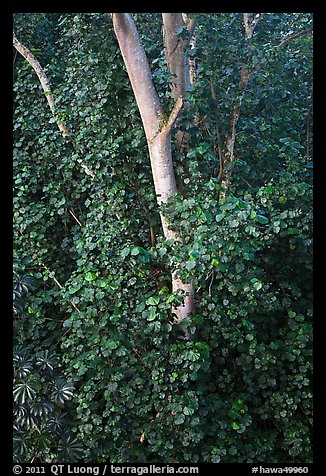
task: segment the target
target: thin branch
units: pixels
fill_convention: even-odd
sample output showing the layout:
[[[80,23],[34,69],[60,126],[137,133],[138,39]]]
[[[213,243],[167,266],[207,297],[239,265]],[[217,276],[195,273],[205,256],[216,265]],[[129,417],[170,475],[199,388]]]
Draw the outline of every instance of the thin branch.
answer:
[[[187,27],[188,33],[188,37],[186,41],[185,46],[188,46],[191,40],[194,33],[195,28],[197,23],[197,19],[196,18],[190,19],[189,18],[187,15],[183,14],[182,13],[183,19]]]
[[[247,180],[246,180],[242,177],[241,177],[244,182],[251,188],[253,188]]]
[[[214,279],[214,269],[212,272],[212,276],[208,289],[208,293],[211,298],[211,289]]]
[[[308,421],[310,425],[311,427],[312,425],[312,420],[309,418],[304,410],[303,406],[301,405],[299,405],[300,408],[302,412]]]
[[[150,215],[150,213],[148,209],[145,205],[142,200],[142,198],[136,185],[131,181],[132,187],[136,194],[138,199],[138,201],[141,205],[145,213],[146,218],[149,224],[151,244],[152,248],[156,248],[156,238],[153,223],[153,221]]]
[[[180,154],[184,147],[184,146],[186,147],[187,146],[187,142],[188,136],[186,131],[185,130],[183,131],[178,131],[178,133],[181,133],[181,136],[179,134],[179,139],[177,141],[177,153]],[[180,138],[181,137],[181,140]]]
[[[87,165],[83,164],[82,159],[78,158],[80,159],[77,159],[77,161],[85,171],[86,173],[87,174],[91,176],[93,178],[95,178],[95,173],[90,169],[89,168]]]
[[[56,278],[55,276],[52,276],[52,278],[61,290],[62,288],[63,290],[63,286],[60,283]],[[71,301],[69,301],[79,314],[81,312],[75,304]],[[42,263],[42,267],[46,269],[47,271],[51,271],[43,264]]]
[[[69,212],[80,226],[82,227],[83,226],[82,224],[77,218],[72,211],[73,210],[68,209]]]
[[[195,29],[197,23],[197,19],[190,19],[186,14],[182,14],[183,18],[188,30],[188,35],[189,35],[186,43],[185,44],[185,48],[191,47],[190,48],[190,49],[194,49],[196,44]],[[186,60],[189,61],[189,82],[190,82],[189,86],[193,85],[195,83],[196,73],[196,67],[194,58]]]
[[[72,329],[70,328],[68,328],[62,335],[57,342],[55,346],[56,347],[58,346],[60,342],[65,336],[67,334],[70,332],[71,332]]]
[[[294,39],[301,36],[311,33],[314,30],[311,28],[312,29],[307,29],[303,30],[300,32],[293,34],[290,35],[280,42],[276,47],[277,48],[284,45]],[[263,62],[261,62],[256,65],[251,71],[247,73],[248,80],[257,72],[262,68]],[[299,54],[301,53],[296,53]]]
[[[219,159],[219,166],[220,166],[218,175],[217,179],[220,181],[222,178],[224,171],[224,154],[221,145],[221,139],[219,127],[219,126],[217,122],[216,127],[217,145],[218,149]]]
[[[313,32],[313,28],[309,28],[296,33],[290,35],[281,41],[277,46],[278,47],[282,46],[292,40],[301,36],[306,35]]]
[[[41,65],[30,50],[21,43],[17,38],[14,31],[13,34],[13,45],[18,52],[25,58],[27,62],[31,65],[38,77],[44,92],[53,116],[59,129],[62,133],[63,137],[69,136],[68,130],[64,124],[58,119],[55,108],[55,103],[50,86],[48,79]]]
[[[263,13],[257,13],[255,16],[255,17],[252,22],[253,29],[257,26],[258,22],[262,17],[265,14]]]
[[[183,104],[183,97],[179,96],[176,101],[165,126],[163,129],[169,133],[170,133],[175,123],[182,108]]]
[[[216,124],[216,128],[217,148],[219,159],[219,172],[217,178],[219,180],[221,180],[223,175],[224,163],[224,155],[222,147],[222,143],[219,126],[217,122]],[[213,81],[213,75],[211,72],[210,79],[210,86],[212,98],[214,103],[216,104],[217,100],[214,86]]]
[[[211,73],[210,78],[210,86],[212,98],[215,103],[217,100],[214,86],[213,81],[213,73]]]
[[[26,60],[32,67],[37,75],[45,95],[52,114],[56,122],[58,128],[61,132],[64,137],[68,137],[72,140],[65,124],[59,120],[57,114],[55,106],[55,102],[54,97],[52,93],[49,81],[41,65],[31,51],[18,40],[14,31],[13,33],[13,45],[16,49],[16,53],[19,52]],[[77,159],[78,162],[88,175],[95,177],[95,173],[89,169],[86,165],[82,163],[82,159]]]
[[[275,46],[277,48],[282,46],[294,39],[301,36],[311,33],[313,30],[312,28],[310,29],[306,29],[294,34],[289,35],[289,36],[282,40],[279,44]],[[260,70],[263,65],[263,62],[261,62],[256,65],[251,71],[247,73],[247,76],[248,80],[257,72]]]

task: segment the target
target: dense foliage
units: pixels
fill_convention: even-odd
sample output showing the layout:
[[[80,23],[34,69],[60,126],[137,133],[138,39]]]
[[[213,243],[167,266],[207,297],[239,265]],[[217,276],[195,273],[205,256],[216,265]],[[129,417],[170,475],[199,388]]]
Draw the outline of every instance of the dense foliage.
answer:
[[[13,351],[14,384],[13,388],[14,402],[13,412],[15,421],[13,427],[14,431],[13,444],[15,461],[19,461],[23,458],[32,461],[37,457],[48,458],[48,462],[58,457],[58,461],[67,461],[71,462],[77,460],[82,451],[70,430],[70,424],[67,413],[64,409],[65,403],[73,396],[73,387],[63,376],[59,367],[58,358],[55,353],[50,353],[48,349],[35,352],[30,351],[28,342],[24,342],[24,347],[19,343]],[[15,322],[15,331],[19,330],[20,319],[23,317],[25,308],[28,304],[26,294],[33,288],[34,278],[23,273],[24,268],[29,260],[25,258],[19,266],[17,256],[14,261],[13,304],[13,311]]]
[[[163,237],[154,191],[144,132],[108,14],[90,14],[15,14],[16,35],[32,50],[46,69],[60,113],[74,140],[61,137],[33,70],[20,55],[14,57],[14,253],[23,268],[14,283],[16,312],[20,314],[15,334],[16,459],[22,461],[73,461],[78,458],[90,462],[273,462],[302,463],[311,461],[312,393],[312,186],[311,35],[300,36],[278,48],[282,39],[311,25],[311,14],[264,14],[249,47],[243,40],[242,14],[197,14],[196,47],[191,53],[196,65],[196,78],[178,127],[189,132],[189,152],[174,151],[174,163],[180,191],[165,208],[185,237],[185,242],[175,247]],[[217,174],[216,121],[224,138],[238,94],[239,73],[244,60],[256,70],[241,101],[231,190],[223,200]],[[171,106],[159,14],[134,14],[164,108]],[[170,270],[178,265],[183,279],[194,278],[196,311],[187,323],[191,338],[185,341],[182,329],[172,324],[171,304],[180,302],[180,296],[170,290]],[[32,277],[34,284],[27,297],[21,296]],[[211,81],[215,86],[218,105],[212,96]]]

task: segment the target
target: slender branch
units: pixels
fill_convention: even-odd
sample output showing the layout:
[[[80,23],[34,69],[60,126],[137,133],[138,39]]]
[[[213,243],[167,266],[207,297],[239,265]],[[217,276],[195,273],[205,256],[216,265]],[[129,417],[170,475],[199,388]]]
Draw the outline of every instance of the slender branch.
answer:
[[[290,35],[281,41],[277,46],[278,47],[282,46],[292,40],[299,37],[313,32],[313,28],[309,28],[296,33]]]
[[[77,218],[72,211],[73,210],[68,209],[69,212],[80,226],[82,227],[83,226],[82,224]]]
[[[257,25],[258,21],[261,19],[264,14],[265,13],[257,13],[255,16],[255,17],[252,22],[253,30]]]
[[[221,200],[225,198],[228,189],[231,181],[232,170],[230,166],[234,161],[234,154],[236,138],[236,129],[240,114],[243,100],[250,77],[250,73],[248,71],[248,64],[243,61],[241,68],[239,84],[239,95],[235,102],[231,115],[230,124],[230,133],[226,135],[226,149],[224,157],[223,155],[222,167],[219,174],[222,186],[224,190],[220,195]],[[256,15],[254,20],[251,21],[249,17],[249,13],[243,13],[243,20],[245,31],[245,40],[251,40],[255,26],[260,18],[259,14]]]
[[[276,44],[276,48],[283,46],[294,39],[299,37],[310,33],[314,31],[311,27],[310,29],[306,29],[296,33],[290,35],[284,39],[277,45]],[[263,64],[263,62],[256,64],[256,66],[247,74],[249,80],[254,74],[260,70]]]
[[[213,73],[211,73],[210,78],[210,86],[212,98],[215,103],[217,100],[214,86],[213,81]]]
[[[221,180],[223,175],[224,163],[224,155],[222,147],[222,142],[221,138],[219,125],[217,121],[216,123],[216,128],[217,148],[219,159],[219,172],[217,178],[219,180]],[[217,100],[215,90],[213,82],[213,75],[211,72],[210,79],[210,85],[211,93],[213,101],[216,106]]]
[[[310,123],[312,108],[312,101],[313,89],[311,86],[311,94],[310,92],[311,103],[308,109],[308,111],[306,119],[306,157],[309,162],[310,159],[310,135],[311,137],[310,130]]]
[[[211,289],[214,279],[214,269],[212,272],[212,275],[210,283],[208,289],[208,293],[211,298]]]
[[[183,97],[179,96],[176,101],[165,126],[165,127],[162,129],[168,133],[170,133],[175,123],[182,108],[183,104]]]
[[[187,44],[186,42],[185,47],[192,49],[194,49],[196,44],[195,29],[197,23],[197,19],[190,19],[186,14],[182,14],[185,23],[187,27],[189,36],[188,37]],[[187,75],[187,77],[189,80],[189,87],[195,83],[196,73],[196,66],[194,57],[190,59],[190,58],[186,60],[189,61],[189,79]]]
[[[37,75],[45,95],[52,114],[56,122],[58,128],[61,132],[63,137],[68,137],[72,140],[69,133],[67,128],[64,123],[59,120],[57,114],[55,106],[55,102],[54,97],[52,93],[49,81],[41,65],[31,51],[18,40],[14,31],[13,33],[13,45],[16,49],[16,53],[19,52],[26,60],[32,67]],[[94,179],[95,173],[89,169],[86,165],[82,163],[82,159],[77,159],[78,162],[88,175],[91,175]]]
[[[307,118],[306,135],[306,156],[307,160],[310,160],[310,143],[309,145],[310,139],[310,114],[309,112]]]
[[[182,134],[179,134],[177,142],[177,153],[180,154],[183,149],[184,146],[187,147],[187,143],[188,137],[187,133],[184,129],[183,131],[179,131],[177,132]]]
[[[88,166],[82,163],[82,159],[78,158],[77,161],[85,171],[86,173],[87,174],[94,178],[95,178],[95,174],[91,169],[90,170]]]
[[[137,196],[138,200],[142,207],[145,212],[145,215],[148,222],[149,223],[150,233],[151,244],[152,248],[156,248],[156,238],[153,223],[153,221],[150,215],[150,213],[148,209],[145,205],[142,200],[142,198],[137,187],[133,182],[131,179],[132,190],[133,189],[134,190]]]
[[[302,405],[299,405],[300,408],[302,412],[308,421],[310,425],[311,427],[312,425],[312,421],[307,415]]]
[[[186,14],[182,14],[183,19],[187,27],[188,33],[188,37],[184,45],[184,47],[187,47],[189,44],[193,36],[195,28],[197,23],[197,19],[196,18],[190,19],[189,18]]]
[[[218,149],[219,159],[219,166],[220,166],[218,175],[217,179],[220,181],[222,179],[224,171],[224,154],[221,145],[221,139],[219,127],[218,123],[217,122],[216,127],[217,145]]]
[[[62,288],[63,290],[63,287],[58,280],[57,280],[55,276],[52,276],[52,278],[61,290]],[[78,308],[74,303],[74,302],[70,300],[71,301],[69,301],[79,314],[81,312]],[[42,263],[42,267],[46,269],[48,271],[50,270],[43,264]]]
[[[69,136],[68,130],[64,124],[58,119],[55,108],[55,103],[48,79],[44,71],[44,70],[39,62],[27,47],[24,46],[17,38],[14,31],[13,34],[13,45],[18,52],[25,58],[27,62],[31,65],[38,77],[44,92],[53,116],[59,129],[64,137]]]

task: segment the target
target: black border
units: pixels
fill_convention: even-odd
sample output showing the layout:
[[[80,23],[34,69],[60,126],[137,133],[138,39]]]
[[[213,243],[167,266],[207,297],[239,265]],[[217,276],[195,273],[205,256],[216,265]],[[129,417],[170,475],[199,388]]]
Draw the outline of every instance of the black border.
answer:
[[[8,1],[1,4],[0,31],[4,37],[1,43],[1,77],[3,84],[1,95],[4,106],[2,110],[2,141],[7,149],[3,155],[0,177],[0,193],[1,221],[0,248],[3,254],[1,274],[3,281],[1,292],[2,316],[5,326],[2,332],[3,342],[0,346],[3,356],[1,360],[1,376],[6,386],[0,394],[4,400],[2,404],[1,431],[2,435],[0,467],[4,474],[12,474],[12,336],[12,245],[13,241],[12,194],[13,173],[12,164],[12,106],[13,102],[12,83],[12,49],[11,45],[12,23],[12,13],[17,12],[104,12],[114,8],[113,2],[93,1],[89,3],[59,1],[39,5],[34,1],[26,2]],[[321,474],[325,439],[322,421],[324,401],[322,393],[325,372],[321,352],[323,335],[321,323],[325,319],[323,310],[319,308],[321,293],[324,285],[320,267],[321,261],[318,252],[323,249],[323,197],[322,193],[323,179],[322,167],[323,159],[323,144],[320,132],[324,124],[323,113],[324,109],[322,104],[324,75],[319,69],[324,63],[324,50],[321,44],[323,27],[326,19],[321,8],[323,2],[270,2],[269,4],[260,2],[232,2],[216,3],[212,2],[192,4],[188,2],[178,2],[180,9],[209,13],[214,11],[227,12],[254,10],[277,12],[312,12],[314,20],[314,149],[315,153],[314,194],[315,201],[314,216],[314,306],[315,312],[314,341],[314,462],[309,468],[309,474]],[[241,470],[238,463],[230,463],[217,466],[218,474],[228,474],[233,465],[239,474],[251,474],[251,465],[241,464]],[[129,9],[133,12],[155,11],[145,1],[143,5],[133,2]],[[215,469],[212,463],[193,465],[198,466],[200,475]],[[264,463],[260,466],[285,466]],[[169,4],[164,1],[164,9],[168,10]],[[3,470],[2,460],[9,471]],[[123,6],[125,10],[128,5],[127,1]],[[154,7],[160,6],[153,2]]]

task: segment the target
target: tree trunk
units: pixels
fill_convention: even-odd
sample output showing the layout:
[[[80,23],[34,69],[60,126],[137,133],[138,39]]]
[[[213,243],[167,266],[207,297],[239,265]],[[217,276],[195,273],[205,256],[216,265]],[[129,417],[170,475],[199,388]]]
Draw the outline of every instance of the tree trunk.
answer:
[[[191,84],[194,79],[194,63],[190,64],[188,56],[188,47],[193,39],[194,35],[194,30],[196,22],[195,19],[189,19],[185,14],[179,13],[162,13],[163,25],[163,36],[165,57],[168,69],[172,76],[170,82],[170,95],[175,100],[181,96],[185,98],[190,89]],[[176,144],[178,152],[188,152],[188,134],[182,131],[178,131],[175,136]],[[187,37],[182,39],[181,34],[183,28],[187,33]]]
[[[132,17],[129,13],[111,13],[114,29],[141,116],[147,140],[154,184],[158,205],[165,203],[177,190],[172,160],[171,145],[171,131],[183,104],[182,96],[177,97],[173,110],[168,118],[164,116],[161,104],[153,83],[149,66],[136,26]],[[179,322],[192,312],[194,307],[194,292],[192,283],[183,283],[177,276],[177,270],[172,275],[172,291],[183,290],[189,295],[185,297],[182,305],[171,310],[176,316],[175,321]],[[169,223],[165,216],[160,212],[161,221],[165,238],[177,241],[182,241],[182,237],[175,232],[169,229]]]

